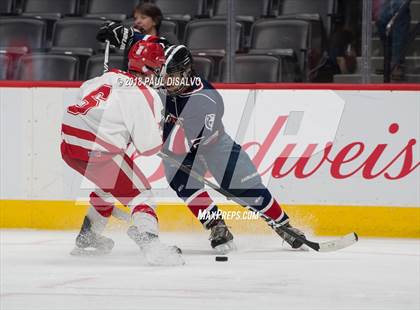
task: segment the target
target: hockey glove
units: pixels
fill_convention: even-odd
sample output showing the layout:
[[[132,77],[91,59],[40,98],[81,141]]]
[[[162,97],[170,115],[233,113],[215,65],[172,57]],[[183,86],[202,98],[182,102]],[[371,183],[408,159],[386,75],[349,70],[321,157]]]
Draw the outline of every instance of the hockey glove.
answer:
[[[126,27],[121,24],[114,22],[110,22],[103,25],[98,32],[96,38],[99,41],[104,43],[107,40],[109,40],[110,44],[122,50],[124,50],[129,42],[132,40],[134,31],[132,27]]]

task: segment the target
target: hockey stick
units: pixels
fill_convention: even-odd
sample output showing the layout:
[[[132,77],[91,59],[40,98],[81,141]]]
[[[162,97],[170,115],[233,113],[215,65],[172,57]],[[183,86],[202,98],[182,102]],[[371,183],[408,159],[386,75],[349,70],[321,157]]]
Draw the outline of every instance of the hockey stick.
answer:
[[[106,43],[104,55],[104,73],[108,72],[109,68],[109,56],[110,42],[111,41],[107,40],[104,42]]]
[[[356,233],[352,232],[338,239],[333,240],[319,243],[311,241],[297,234],[291,230],[286,227],[280,226],[278,228],[295,238],[312,249],[319,252],[329,252],[334,251],[345,248],[353,244],[358,241],[358,237]],[[182,171],[190,175],[197,180],[201,182],[228,198],[233,196],[232,194],[216,185],[188,167],[179,162],[175,159],[171,157],[167,154],[161,152],[157,154],[162,160],[172,163],[176,165]],[[235,197],[236,202],[243,206],[247,206],[248,204],[237,197]],[[262,214],[259,215],[268,220],[272,220]]]

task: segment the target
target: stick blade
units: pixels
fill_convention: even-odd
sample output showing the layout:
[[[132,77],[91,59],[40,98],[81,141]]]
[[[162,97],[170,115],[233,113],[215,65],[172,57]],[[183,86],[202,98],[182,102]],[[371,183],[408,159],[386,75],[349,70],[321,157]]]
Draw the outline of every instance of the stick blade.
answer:
[[[358,236],[356,233],[352,232],[338,239],[330,241],[319,243],[319,252],[330,252],[339,250],[348,247],[352,245],[358,241]]]

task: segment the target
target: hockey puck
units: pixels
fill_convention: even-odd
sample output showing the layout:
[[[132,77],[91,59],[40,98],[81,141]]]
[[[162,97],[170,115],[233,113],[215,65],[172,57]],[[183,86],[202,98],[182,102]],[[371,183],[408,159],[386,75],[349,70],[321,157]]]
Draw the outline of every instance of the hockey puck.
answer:
[[[226,256],[217,256],[216,255],[215,260],[219,262],[223,262],[228,261],[228,257]]]

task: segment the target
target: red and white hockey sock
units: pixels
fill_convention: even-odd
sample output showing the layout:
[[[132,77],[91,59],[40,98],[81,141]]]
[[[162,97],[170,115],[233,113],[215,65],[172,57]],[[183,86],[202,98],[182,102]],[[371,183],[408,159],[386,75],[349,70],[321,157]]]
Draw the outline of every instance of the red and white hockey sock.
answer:
[[[135,206],[133,209],[132,214],[133,223],[138,229],[139,233],[146,232],[150,233],[158,236],[159,232],[158,223],[158,219],[156,214],[153,208],[145,204]]]
[[[289,221],[289,217],[288,216],[281,207],[274,197],[271,197],[271,199],[267,206],[260,210],[259,212],[269,218],[273,220],[276,224],[280,225],[284,225],[285,224]]]
[[[289,221],[289,217],[284,211],[276,200],[271,194],[268,189],[262,186],[258,186],[255,188],[249,189],[241,193],[241,199],[236,202],[241,203],[248,203],[248,205],[244,205],[244,207],[248,207],[257,212],[271,225],[281,225],[285,224]],[[235,200],[235,198],[232,199]]]
[[[158,235],[159,231],[158,224],[158,219],[154,209],[155,209],[155,205],[153,196],[150,190],[148,190],[143,192],[139,195],[133,198],[128,205],[131,211],[131,215],[133,220],[134,225],[138,228],[139,232],[148,232],[153,234]]]
[[[114,199],[111,195],[100,190],[90,193],[90,206],[87,215],[91,222],[92,228],[93,231],[99,234],[101,234],[105,228],[105,227],[108,222],[114,208]]]

